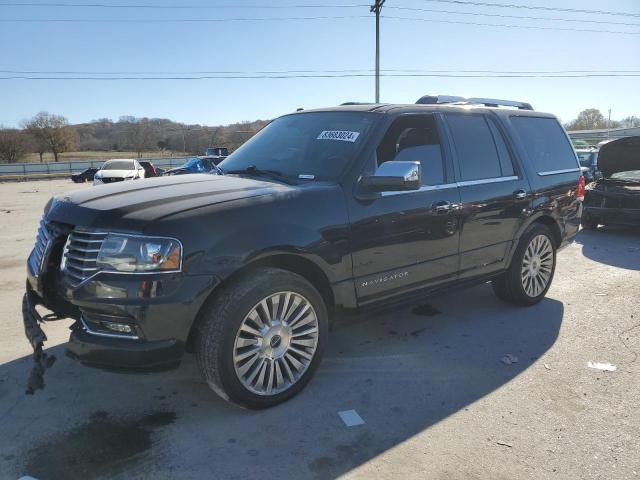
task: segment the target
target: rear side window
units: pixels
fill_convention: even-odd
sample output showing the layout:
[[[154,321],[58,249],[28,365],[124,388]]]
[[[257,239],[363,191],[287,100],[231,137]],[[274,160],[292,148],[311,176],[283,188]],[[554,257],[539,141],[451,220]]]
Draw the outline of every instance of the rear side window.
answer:
[[[578,169],[574,151],[562,128],[556,120],[552,118],[513,116],[511,122],[517,132],[526,151],[537,173],[569,169]]]
[[[513,175],[514,171],[510,155],[502,137],[496,126],[491,123],[482,115],[468,115],[448,114],[447,121],[452,135],[457,156],[460,167],[462,181],[467,181],[487,179]]]

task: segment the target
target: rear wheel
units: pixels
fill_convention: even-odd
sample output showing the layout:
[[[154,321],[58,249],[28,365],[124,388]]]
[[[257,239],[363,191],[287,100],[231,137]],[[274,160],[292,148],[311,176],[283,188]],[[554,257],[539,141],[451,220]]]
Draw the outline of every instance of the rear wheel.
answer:
[[[541,224],[534,224],[526,230],[521,239],[507,271],[498,278],[492,281],[493,288],[498,297],[511,303],[526,306],[535,304],[542,300],[550,287],[555,270],[556,250],[554,240],[550,231],[547,227]]]
[[[196,348],[198,362],[208,384],[217,393],[228,401],[250,408],[266,408],[285,401],[299,392],[311,378],[320,361],[326,341],[328,324],[326,309],[321,296],[307,280],[294,273],[277,269],[261,269],[236,281],[215,297],[203,311]]]

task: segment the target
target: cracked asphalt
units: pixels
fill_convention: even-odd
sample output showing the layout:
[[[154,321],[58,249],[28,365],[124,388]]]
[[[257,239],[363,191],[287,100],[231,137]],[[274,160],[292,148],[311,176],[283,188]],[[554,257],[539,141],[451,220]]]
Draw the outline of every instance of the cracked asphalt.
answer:
[[[67,180],[0,184],[0,363],[0,479],[15,479],[27,474],[39,479],[150,478],[354,478],[515,479],[526,478],[593,479],[640,479],[640,231],[609,228],[580,232],[575,243],[560,252],[554,282],[546,300],[532,308],[516,308],[500,302],[487,285],[428,299],[421,306],[341,321],[330,335],[330,345],[316,377],[298,397],[269,411],[253,412],[231,407],[207,389],[190,354],[177,371],[143,376],[107,373],[80,366],[64,356],[69,320],[46,324],[47,348],[59,358],[45,376],[46,388],[29,397],[24,392],[31,364],[29,346],[23,334],[20,304],[25,280],[24,269],[44,204],[51,195],[80,187]],[[366,423],[346,428],[337,412],[354,409]],[[617,370],[609,372],[587,368],[587,362],[611,362]],[[499,360],[510,354],[518,360],[508,365]]]

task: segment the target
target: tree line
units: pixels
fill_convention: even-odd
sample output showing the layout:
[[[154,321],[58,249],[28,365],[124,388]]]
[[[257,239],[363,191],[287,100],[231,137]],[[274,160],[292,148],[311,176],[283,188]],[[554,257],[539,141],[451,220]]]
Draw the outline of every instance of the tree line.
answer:
[[[41,112],[32,118],[24,121],[19,129],[0,128],[0,162],[9,163],[20,162],[28,153],[38,153],[42,163],[44,153],[52,153],[55,162],[59,161],[60,154],[71,151],[96,152],[135,152],[139,158],[145,153],[162,154],[169,151],[175,154],[193,155],[204,154],[207,147],[226,147],[232,152],[269,122],[264,120],[242,122],[221,126],[190,125],[163,119],[122,116],[116,121],[105,118],[86,123],[71,125],[64,116]]]
[[[565,128],[569,131],[578,130],[588,130],[612,128],[625,128],[640,127],[640,117],[635,116],[631,116],[624,118],[621,120],[608,120],[600,110],[594,108],[590,108],[582,111],[578,114],[577,118],[565,124]]]
[[[32,118],[24,121],[21,129],[12,129],[0,128],[0,162],[9,163],[19,162],[29,153],[38,153],[42,163],[44,153],[51,153],[57,163],[60,153],[71,151],[124,152],[134,151],[140,158],[146,151],[161,154],[165,152],[188,155],[203,154],[207,147],[220,146],[233,151],[268,123],[264,120],[241,122],[223,126],[208,126],[183,124],[166,119],[148,118],[138,118],[131,116],[122,116],[116,121],[105,118],[82,124],[71,125],[64,116],[41,112]],[[640,117],[630,116],[620,120],[609,120],[597,109],[591,108],[581,111],[577,118],[565,124],[567,130],[584,130],[640,126]]]

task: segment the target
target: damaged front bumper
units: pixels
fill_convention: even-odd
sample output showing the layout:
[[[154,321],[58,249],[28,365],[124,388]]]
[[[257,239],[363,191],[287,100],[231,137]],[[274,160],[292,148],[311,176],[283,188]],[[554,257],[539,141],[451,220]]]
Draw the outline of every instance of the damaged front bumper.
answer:
[[[45,322],[65,318],[74,319],[66,352],[68,356],[88,366],[120,372],[158,372],[178,367],[184,353],[190,328],[201,306],[216,282],[212,276],[167,275],[163,276],[137,276],[102,274],[76,288],[70,288],[59,275],[36,275],[28,263],[26,291],[23,302],[23,318],[25,334],[34,351],[35,365],[29,383],[28,394],[44,386],[43,374],[55,359],[43,351],[43,344],[47,339],[42,327]],[[54,312],[45,316],[39,315],[35,305],[41,305]],[[122,332],[110,330],[115,325],[125,328]]]
[[[596,222],[603,225],[637,226],[640,226],[640,209],[616,208],[590,207],[586,207],[583,215],[587,215],[591,219]]]
[[[640,226],[640,190],[638,186],[632,185],[622,185],[612,184],[605,179],[586,191],[584,203],[584,215],[588,217],[593,222],[605,225]]]

